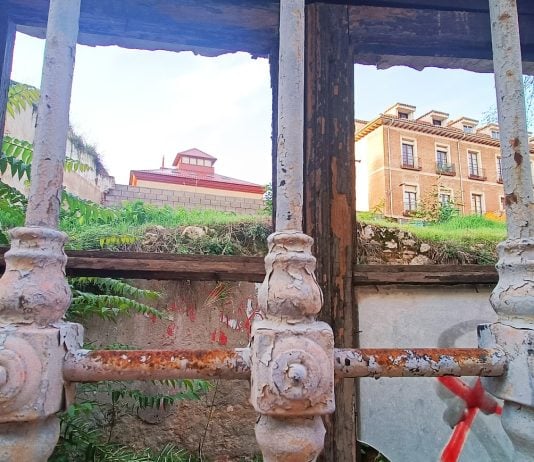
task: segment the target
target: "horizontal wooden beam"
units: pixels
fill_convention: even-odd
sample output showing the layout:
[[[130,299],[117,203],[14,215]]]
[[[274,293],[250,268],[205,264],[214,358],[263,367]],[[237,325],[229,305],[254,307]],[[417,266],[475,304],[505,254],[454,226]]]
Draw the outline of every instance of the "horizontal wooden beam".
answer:
[[[121,0],[83,0],[81,10],[79,43],[92,46],[116,45],[128,48],[177,51],[189,50],[207,56],[211,56],[240,51],[248,52],[255,56],[268,56],[277,41],[279,2],[275,0],[205,0],[201,2],[194,0],[129,0],[125,2]],[[350,5],[350,39],[354,52],[354,63],[373,64],[383,68],[395,65],[405,65],[417,68],[428,66],[466,69],[481,72],[493,72],[488,0],[344,0],[321,0],[321,3],[342,3]],[[11,21],[17,24],[17,30],[44,38],[49,0],[7,0],[7,8]],[[534,73],[534,3],[530,0],[518,0],[519,17],[525,73]]]
[[[498,275],[493,265],[355,265],[354,269],[353,280],[355,286],[372,285],[406,284],[423,285],[493,284],[496,284],[498,280]]]
[[[263,281],[265,274],[263,257],[223,256],[199,255],[182,255],[158,253],[119,252],[105,251],[67,251],[68,260],[66,271],[68,276],[92,276],[137,279],[178,280],[240,281],[257,282]],[[5,270],[4,255],[6,248],[0,248],[0,273]]]
[[[265,274],[263,257],[192,255],[183,255],[156,253],[119,252],[103,251],[67,251],[68,258],[67,269],[67,276],[92,276],[139,279],[233,281],[262,282]],[[497,273],[493,265],[354,265],[354,286],[371,285],[412,284],[419,285],[496,284],[498,279]],[[8,249],[0,247],[0,274],[5,270],[4,254]]]

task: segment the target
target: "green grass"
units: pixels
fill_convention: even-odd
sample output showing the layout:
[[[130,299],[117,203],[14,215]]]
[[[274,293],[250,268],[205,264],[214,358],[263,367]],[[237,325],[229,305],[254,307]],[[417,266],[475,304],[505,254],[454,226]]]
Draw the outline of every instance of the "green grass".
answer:
[[[377,226],[393,228],[399,228],[408,231],[421,240],[437,243],[451,243],[473,245],[478,244],[489,245],[493,246],[506,238],[506,225],[495,221],[489,220],[481,216],[473,215],[469,216],[455,217],[444,223],[426,224],[423,226],[416,224],[400,224],[382,219],[374,219],[366,214],[358,220]]]
[[[263,254],[266,249],[266,239],[270,231],[270,217],[264,214],[252,215],[240,215],[233,212],[225,212],[210,210],[189,210],[166,207],[159,208],[139,202],[128,203],[123,209],[117,209],[115,219],[110,222],[103,222],[97,217],[91,222],[87,222],[82,225],[75,219],[63,219],[60,228],[69,235],[68,249],[81,250],[99,249],[179,253],[189,253],[231,255],[240,255]],[[185,226],[199,226],[205,230],[206,235],[197,239],[191,239],[181,234]]]

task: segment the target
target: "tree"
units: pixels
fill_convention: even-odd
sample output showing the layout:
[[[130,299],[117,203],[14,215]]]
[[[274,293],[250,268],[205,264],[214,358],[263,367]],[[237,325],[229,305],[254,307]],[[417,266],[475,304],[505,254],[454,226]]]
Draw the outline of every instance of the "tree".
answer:
[[[525,91],[525,99],[527,119],[527,125],[529,132],[534,132],[534,76],[523,76],[524,87]],[[487,124],[492,123],[498,123],[498,118],[497,109],[496,105],[492,105],[483,115],[482,121]]]

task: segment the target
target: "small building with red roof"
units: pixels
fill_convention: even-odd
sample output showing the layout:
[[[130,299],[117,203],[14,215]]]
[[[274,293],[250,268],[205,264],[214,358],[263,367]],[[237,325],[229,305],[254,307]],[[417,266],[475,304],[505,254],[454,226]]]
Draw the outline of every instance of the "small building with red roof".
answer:
[[[163,164],[159,169],[151,170],[131,170],[130,175],[129,185],[132,186],[180,191],[191,193],[204,194],[228,198],[233,197],[262,200],[264,192],[264,187],[254,183],[217,174],[214,167],[217,158],[196,148],[193,148],[176,154],[172,167],[167,168]]]

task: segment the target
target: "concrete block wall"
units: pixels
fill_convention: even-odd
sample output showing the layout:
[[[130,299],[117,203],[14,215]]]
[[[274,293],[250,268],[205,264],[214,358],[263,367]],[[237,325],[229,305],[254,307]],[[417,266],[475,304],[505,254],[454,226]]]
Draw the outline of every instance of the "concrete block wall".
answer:
[[[237,197],[226,197],[210,194],[168,190],[144,187],[139,187],[127,185],[115,185],[115,187],[106,193],[104,198],[103,205],[108,206],[116,206],[128,201],[140,200],[148,204],[159,206],[181,207],[188,209],[196,208],[235,212],[241,214],[256,214],[264,208],[263,200]]]

